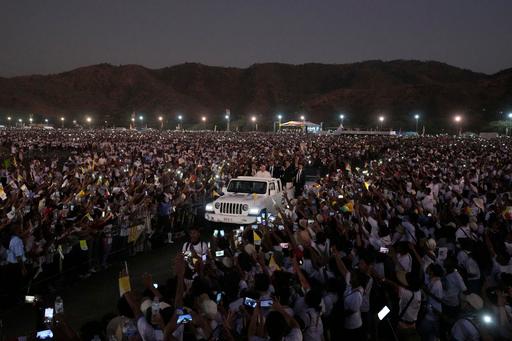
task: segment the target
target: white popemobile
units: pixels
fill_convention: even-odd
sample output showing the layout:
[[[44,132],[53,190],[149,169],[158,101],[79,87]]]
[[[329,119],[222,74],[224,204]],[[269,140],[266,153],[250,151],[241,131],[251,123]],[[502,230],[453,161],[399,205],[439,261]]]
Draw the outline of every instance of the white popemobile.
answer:
[[[265,213],[268,214],[277,215],[277,211],[276,207],[283,207],[285,200],[283,193],[283,188],[280,179],[273,178],[257,177],[240,176],[231,180],[226,188],[223,189],[223,195],[216,200],[206,205],[205,212],[205,219],[209,221],[215,222],[244,225],[243,224],[255,224],[258,217]]]

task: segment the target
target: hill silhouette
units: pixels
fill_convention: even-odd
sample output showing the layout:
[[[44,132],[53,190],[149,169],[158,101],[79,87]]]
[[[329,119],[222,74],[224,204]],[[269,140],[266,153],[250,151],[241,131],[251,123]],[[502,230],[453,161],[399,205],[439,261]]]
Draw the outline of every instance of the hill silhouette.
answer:
[[[260,127],[270,129],[278,111],[287,119],[297,119],[303,112],[309,120],[331,126],[339,124],[339,112],[345,113],[345,125],[353,127],[375,127],[379,114],[386,117],[385,126],[409,131],[414,128],[413,114],[419,112],[422,117],[420,123],[437,130],[452,130],[454,113],[463,114],[465,129],[482,130],[490,121],[499,120],[512,104],[512,69],[504,70],[493,75],[482,74],[433,61],[396,60],[387,62],[371,61],[349,64],[321,64],[315,63],[296,65],[273,63],[255,64],[247,68],[217,67],[193,63],[187,63],[160,69],[151,69],[136,65],[115,66],[108,64],[93,65],[58,74],[0,78],[0,111],[3,115],[33,113],[55,120],[62,115],[80,120],[87,114],[92,116],[96,122],[105,120],[112,124],[128,126],[131,112],[143,113],[150,125],[156,125],[158,115],[165,115],[168,127],[175,126],[177,113],[183,113],[185,125],[197,124],[203,115],[208,116],[208,125],[219,124],[219,128],[224,128],[224,110],[230,107],[233,126],[250,127],[249,116],[257,115]]]

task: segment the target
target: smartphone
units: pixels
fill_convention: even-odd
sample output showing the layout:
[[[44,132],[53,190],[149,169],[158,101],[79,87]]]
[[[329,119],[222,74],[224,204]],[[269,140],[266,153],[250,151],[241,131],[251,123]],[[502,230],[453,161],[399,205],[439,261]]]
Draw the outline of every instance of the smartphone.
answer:
[[[379,310],[378,316],[379,320],[382,320],[389,314],[390,310],[387,306],[384,306],[381,310],[380,312]]]
[[[303,265],[303,259],[300,259],[299,261],[299,265]]]
[[[387,254],[389,251],[389,249],[385,247],[381,247],[379,251],[380,253]]]
[[[35,296],[25,296],[25,303],[34,303],[36,299],[35,300]]]
[[[267,299],[265,300],[261,300],[260,302],[260,306],[263,308],[268,308],[272,306],[273,305],[273,301],[271,299]]]
[[[192,321],[192,316],[189,314],[182,314],[184,315],[179,315],[177,320],[177,324],[184,324],[188,323]]]
[[[333,211],[329,212],[329,216],[331,216],[331,217],[335,215],[335,212],[331,212]]]
[[[258,228],[258,225],[252,225],[252,229],[255,230],[259,229]]]
[[[278,225],[278,230],[283,231],[285,229],[284,225]]]
[[[224,250],[219,250],[221,251],[216,251],[215,254],[216,257],[223,257],[224,255]]]
[[[36,335],[36,339],[39,340],[47,340],[53,338],[53,334],[51,330],[49,329],[47,330],[37,331]]]
[[[244,300],[243,304],[247,306],[252,308],[256,308],[257,304],[257,302],[256,300],[249,297],[245,297]]]
[[[51,323],[53,320],[54,313],[54,309],[52,308],[45,308],[44,317],[45,324],[46,323]]]
[[[73,211],[74,211],[74,205],[72,205],[74,204],[70,205],[70,210]]]
[[[225,231],[223,230],[218,231],[220,232],[220,237],[224,237],[225,235]]]
[[[260,224],[262,223],[262,219],[261,216],[258,216],[256,219],[257,223]]]
[[[216,302],[218,305],[221,301],[224,293],[222,292],[218,292],[216,296]]]
[[[202,255],[201,258],[203,262],[207,260],[207,255]]]
[[[311,224],[315,223],[314,222],[314,220],[312,219],[308,219],[307,221],[308,225]]]
[[[217,238],[219,234],[219,230],[214,229],[213,236],[213,237]]]
[[[244,226],[240,226],[239,230],[242,232],[244,231],[245,227]]]
[[[281,248],[286,249],[288,249],[289,245],[288,243],[280,243]]]
[[[156,289],[158,289],[158,284],[157,283],[153,283],[153,287]]]

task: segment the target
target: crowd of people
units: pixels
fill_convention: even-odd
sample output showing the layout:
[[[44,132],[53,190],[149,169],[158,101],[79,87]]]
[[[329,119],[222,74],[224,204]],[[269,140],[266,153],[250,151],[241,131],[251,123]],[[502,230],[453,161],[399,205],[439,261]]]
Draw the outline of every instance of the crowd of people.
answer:
[[[108,265],[115,249],[132,253],[172,241],[173,232],[185,226],[191,238],[180,248],[168,281],[155,286],[150,274],[143,277],[145,292],[132,292],[128,273],[119,274],[122,290],[118,305],[118,316],[77,334],[66,325],[65,315],[56,317],[49,327],[64,339],[143,340],[414,340],[508,340],[512,338],[512,142],[508,138],[485,139],[432,136],[409,138],[378,136],[347,136],[291,134],[89,130],[61,130],[53,131],[8,129],[0,132],[2,153],[6,155],[0,175],[0,226],[5,264],[0,269],[8,294],[16,291],[30,277],[54,275],[75,267],[82,278]],[[259,175],[268,173],[290,188],[276,216],[265,214],[256,225],[207,228],[201,217],[203,205],[220,194],[228,180],[239,175]],[[303,174],[306,168],[319,178],[309,183]]]

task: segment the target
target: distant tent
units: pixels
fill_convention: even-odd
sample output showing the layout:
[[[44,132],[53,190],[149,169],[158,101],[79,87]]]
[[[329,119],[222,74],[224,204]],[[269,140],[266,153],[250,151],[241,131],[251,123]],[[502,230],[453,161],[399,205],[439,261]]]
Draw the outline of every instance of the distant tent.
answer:
[[[308,121],[289,121],[280,125],[281,128],[299,128],[303,130],[305,126],[308,132],[319,132],[321,127],[319,126],[321,125]]]

